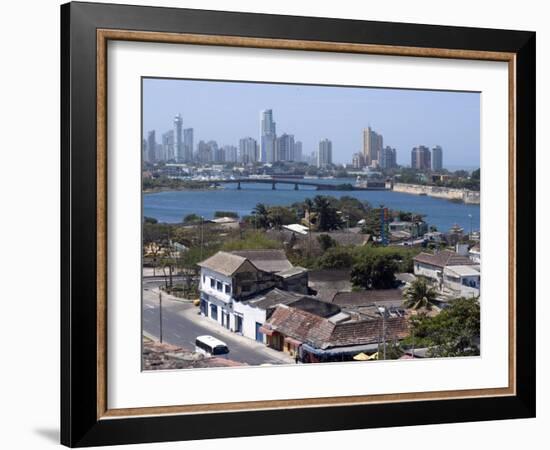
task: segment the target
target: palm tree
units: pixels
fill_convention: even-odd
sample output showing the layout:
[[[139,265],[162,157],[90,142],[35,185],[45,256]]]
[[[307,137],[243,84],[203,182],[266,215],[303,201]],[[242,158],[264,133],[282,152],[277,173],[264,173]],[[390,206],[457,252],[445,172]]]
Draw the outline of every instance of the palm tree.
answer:
[[[314,205],[315,211],[318,216],[318,231],[329,231],[337,229],[341,227],[341,220],[338,215],[336,209],[331,205],[330,201],[327,197],[321,196],[316,196],[314,199]]]
[[[406,308],[410,308],[416,310],[423,308],[430,310],[434,307],[434,303],[436,299],[436,290],[429,286],[425,279],[421,278],[417,278],[411,283],[409,287],[405,289],[404,294],[405,298],[403,304]]]
[[[256,226],[260,228],[268,228],[269,224],[269,211],[267,207],[262,203],[258,203],[251,212],[255,217]]]

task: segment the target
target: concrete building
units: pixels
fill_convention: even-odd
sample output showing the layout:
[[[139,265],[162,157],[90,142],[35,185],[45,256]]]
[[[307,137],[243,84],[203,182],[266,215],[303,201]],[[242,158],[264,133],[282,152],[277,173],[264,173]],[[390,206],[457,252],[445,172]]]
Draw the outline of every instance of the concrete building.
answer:
[[[177,163],[185,162],[184,152],[183,137],[183,120],[181,114],[177,114],[174,119],[174,145],[175,159]]]
[[[301,162],[302,160],[302,156],[303,146],[301,141],[295,141],[294,144],[294,150],[290,157],[290,160],[296,162]]]
[[[389,169],[396,168],[397,166],[396,153],[396,149],[386,146],[381,150],[378,161],[380,169]]]
[[[151,163],[155,163],[157,160],[157,151],[156,135],[155,130],[152,130],[148,132],[147,144],[147,161]]]
[[[431,167],[433,171],[438,171],[443,169],[443,151],[441,146],[438,145],[432,148],[432,150],[431,161],[432,159],[432,167]]]
[[[477,264],[481,264],[481,255],[480,246],[481,245],[477,244],[471,248],[469,249],[469,253],[468,255],[471,260]]]
[[[194,144],[194,128],[187,128],[183,130],[183,154],[184,162],[188,163],[193,161],[194,155],[193,156]]]
[[[365,158],[363,153],[354,153],[352,159],[352,165],[354,169],[363,169],[365,166]]]
[[[162,134],[162,141],[164,161],[169,161],[175,159],[174,154],[174,130],[170,130]]]
[[[230,145],[224,145],[223,148],[225,158],[225,162],[231,163],[235,163],[238,162],[238,150],[236,146]]]
[[[273,119],[273,113],[271,109],[261,111],[260,116],[260,161],[266,163],[271,163],[275,161],[276,155],[276,124]]]
[[[317,167],[322,168],[332,165],[332,142],[328,139],[325,138],[319,142],[319,148],[317,156]]]
[[[420,145],[421,146],[414,147],[411,152],[411,168],[421,170],[431,170],[431,155],[430,150],[428,147]]]
[[[383,135],[376,133],[370,126],[363,130],[363,153],[366,165],[368,166],[372,165],[374,160],[378,161],[381,152],[383,147]]]
[[[265,342],[265,337],[259,330],[266,319],[268,310],[267,303],[278,297],[292,298],[295,293],[300,297],[308,293],[307,270],[290,264],[283,250],[251,250],[249,251],[219,252],[198,264],[201,268],[200,283],[200,310],[201,314],[217,322],[222,326],[232,331],[261,342]],[[261,303],[266,297],[269,301]],[[273,294],[269,292],[278,289]],[[287,294],[281,294],[282,290]]]
[[[479,265],[472,265],[454,265],[445,267],[443,271],[443,285],[448,289],[452,290],[457,296],[470,297],[476,297],[480,295],[480,282],[481,274]]]
[[[294,140],[294,136],[285,133],[280,136],[276,138],[276,142],[275,161],[292,161],[294,156],[294,147],[295,143]]]
[[[414,238],[425,235],[428,231],[428,223],[421,221],[411,222],[413,221],[394,221],[389,223],[389,230],[391,234],[406,233],[410,237]]]
[[[201,140],[198,144],[197,149],[197,159],[199,163],[208,164],[214,162],[214,150],[210,144],[210,142],[206,142]]]
[[[444,250],[434,254],[422,252],[413,259],[414,269],[414,274],[418,276],[423,276],[438,282],[441,288],[442,287],[445,269],[454,266],[473,266],[477,264],[470,259],[470,258],[460,255],[453,251],[448,250]]]
[[[256,140],[250,137],[240,139],[239,144],[239,156],[238,154],[239,161],[245,164],[254,163],[258,161],[258,146]]]

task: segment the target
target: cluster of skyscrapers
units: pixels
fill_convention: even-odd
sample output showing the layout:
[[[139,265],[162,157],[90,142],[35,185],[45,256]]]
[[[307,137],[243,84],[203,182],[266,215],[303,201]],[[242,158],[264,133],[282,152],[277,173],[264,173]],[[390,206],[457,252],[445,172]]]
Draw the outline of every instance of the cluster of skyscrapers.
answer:
[[[431,151],[428,147],[421,145],[420,146],[414,147],[411,152],[411,168],[421,170],[431,170],[435,171],[442,170],[443,166],[443,152],[442,147],[438,145],[433,147]]]
[[[308,158],[303,157],[302,142],[295,139],[294,135],[285,133],[278,136],[272,110],[267,109],[260,112],[260,125],[259,142],[251,137],[244,137],[239,140],[238,146],[230,145],[219,146],[215,140],[199,141],[195,149],[193,128],[185,128],[181,114],[176,115],[173,121],[173,128],[162,134],[161,142],[157,142],[156,130],[148,131],[147,139],[143,139],[143,151],[144,161],[152,163],[160,162],[193,163],[205,164],[216,163],[234,163],[251,164],[259,162],[268,164],[278,162],[300,162],[304,161],[322,168],[330,167],[333,163],[332,153],[332,142],[328,139],[320,140],[317,151]],[[383,169],[397,168],[396,149],[389,146],[384,147],[383,136],[375,131],[370,126],[363,130],[363,150],[353,155],[352,166],[357,169],[367,167]],[[420,145],[411,150],[411,167],[420,170],[441,170],[443,166],[443,152],[441,146],[436,146],[430,150],[427,146]]]
[[[352,160],[352,166],[357,169],[361,169],[365,167],[384,169],[398,168],[396,149],[389,146],[383,146],[383,136],[375,131],[370,126],[363,130],[363,147],[362,151],[354,154]],[[443,152],[442,147],[438,145],[430,150],[428,147],[422,145],[412,148],[411,157],[411,168],[421,170],[432,170],[437,171],[443,169]]]
[[[152,163],[162,161],[172,161],[184,163],[193,162],[194,132],[193,128],[184,128],[182,116],[179,114],[175,116],[173,123],[173,128],[162,134],[161,143],[157,142],[155,130],[148,131],[147,139],[142,142],[144,160]]]
[[[240,163],[247,164],[251,163],[300,162],[304,160],[302,152],[302,142],[295,139],[294,135],[283,133],[278,137],[272,109],[260,111],[260,134],[259,145],[257,140],[251,137],[240,138],[238,147],[231,145],[219,146],[216,141],[199,141],[195,149],[193,128],[184,128],[181,114],[175,116],[172,129],[162,134],[162,141],[158,142],[155,130],[149,131],[147,138],[142,141],[144,161],[151,163],[161,162],[192,163]],[[332,164],[332,144],[327,138],[319,143],[319,150],[315,158],[317,164],[322,168]]]
[[[352,164],[354,168],[360,169],[364,167],[369,167],[385,169],[397,168],[396,149],[389,146],[384,147],[383,142],[383,136],[375,131],[369,126],[369,127],[363,130],[363,147],[362,152],[355,153],[352,160]]]
[[[294,139],[294,135],[285,133],[277,137],[276,126],[273,116],[273,111],[270,109],[260,111],[260,144],[259,153],[257,161],[265,163],[272,163],[282,161],[302,162],[302,142]]]

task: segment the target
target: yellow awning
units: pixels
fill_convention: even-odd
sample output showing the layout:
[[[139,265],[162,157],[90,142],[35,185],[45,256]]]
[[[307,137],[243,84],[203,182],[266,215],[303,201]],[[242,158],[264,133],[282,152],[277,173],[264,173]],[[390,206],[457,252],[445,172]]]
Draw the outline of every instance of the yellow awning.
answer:
[[[354,360],[359,361],[366,361],[370,359],[369,356],[362,352],[353,357]]]

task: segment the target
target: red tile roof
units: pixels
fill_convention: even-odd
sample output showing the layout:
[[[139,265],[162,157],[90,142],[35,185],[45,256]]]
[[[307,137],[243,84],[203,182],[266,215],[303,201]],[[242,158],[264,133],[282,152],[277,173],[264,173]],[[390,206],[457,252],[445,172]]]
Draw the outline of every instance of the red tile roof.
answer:
[[[409,335],[408,322],[405,317],[391,317],[384,320],[380,318],[334,324],[329,320],[295,308],[280,304],[266,323],[267,327],[284,335],[321,349],[354,345],[364,345],[378,342],[381,338],[385,328],[386,340],[402,339]]]

